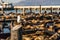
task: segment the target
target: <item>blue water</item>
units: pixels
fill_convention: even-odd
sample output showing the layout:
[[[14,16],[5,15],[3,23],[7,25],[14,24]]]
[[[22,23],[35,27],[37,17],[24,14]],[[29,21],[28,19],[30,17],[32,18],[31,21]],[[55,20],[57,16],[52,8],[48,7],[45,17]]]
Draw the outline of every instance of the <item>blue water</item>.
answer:
[[[6,27],[10,27],[10,22],[6,22],[5,28],[4,27],[3,32],[4,33],[10,33],[10,32],[9,28],[6,28]]]
[[[16,13],[16,10],[10,10],[8,11],[3,11],[6,13],[10,13],[11,12]],[[17,10],[17,13],[22,13],[24,11],[22,10]],[[32,12],[39,13],[39,10],[34,10],[36,11],[32,10]],[[59,12],[60,10],[53,10],[53,12]],[[46,13],[52,12],[50,10],[45,10],[48,12]],[[44,10],[42,10],[41,13],[44,13],[46,11]],[[30,10],[26,10],[26,13],[30,12]]]
[[[4,28],[3,31],[3,33],[10,33],[10,30],[8,28]]]
[[[9,11],[3,11],[6,13],[10,13],[11,12],[16,13],[16,10],[11,10]],[[22,10],[18,10],[17,13],[22,13],[23,11]],[[37,11],[35,11],[33,10],[32,12],[39,13],[38,9]],[[29,10],[24,11],[27,13],[31,11]],[[45,10],[41,11],[44,12],[44,11]]]

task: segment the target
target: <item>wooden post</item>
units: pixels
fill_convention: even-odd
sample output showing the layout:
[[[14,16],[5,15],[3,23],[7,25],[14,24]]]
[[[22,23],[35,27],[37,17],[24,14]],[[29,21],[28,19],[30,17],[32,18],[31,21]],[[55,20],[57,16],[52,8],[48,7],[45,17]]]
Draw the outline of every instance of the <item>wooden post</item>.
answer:
[[[40,12],[39,15],[41,12],[41,4],[40,7]]]
[[[25,9],[23,7],[23,15],[25,15]]]
[[[57,11],[58,11],[58,15],[59,13],[59,7]]]
[[[18,40],[18,30],[13,31],[12,29],[11,31],[11,40]]]
[[[12,20],[10,25],[11,33],[11,40],[13,40],[13,35],[12,31],[13,25]]]
[[[15,11],[16,9],[16,14],[17,16],[17,12],[18,12],[16,7]]]
[[[46,7],[45,9],[45,13],[48,13],[46,11]]]
[[[22,40],[22,26],[18,31],[18,40]]]
[[[30,8],[30,13],[32,13],[32,8]]]
[[[51,14],[53,10],[51,6]]]
[[[21,34],[22,30],[21,32],[22,28],[21,27],[23,26],[19,25],[14,25],[16,26],[12,28],[11,31],[11,40],[17,40],[22,39],[21,37],[22,35],[21,36],[22,32]],[[20,33],[20,34],[19,35],[19,33]]]
[[[19,40],[20,34],[19,33],[20,31],[19,30],[22,26],[20,24],[16,25],[13,26],[13,22],[11,22],[11,40]],[[21,38],[20,37],[20,39],[21,39]]]
[[[34,14],[36,12],[36,8],[34,8]]]

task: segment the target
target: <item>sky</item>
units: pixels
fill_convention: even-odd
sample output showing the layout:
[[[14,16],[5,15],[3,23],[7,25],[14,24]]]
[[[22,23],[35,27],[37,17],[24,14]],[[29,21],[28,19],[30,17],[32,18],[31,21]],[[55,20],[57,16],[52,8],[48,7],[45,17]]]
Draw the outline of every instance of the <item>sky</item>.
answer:
[[[8,1],[9,3],[13,3],[15,5],[20,5],[18,6],[23,5],[60,5],[60,0],[2,0],[6,2]]]
[[[22,1],[25,1],[23,0],[3,0],[4,2],[15,3]]]
[[[29,5],[27,6],[33,5],[34,6],[45,5],[60,5],[60,0],[24,0],[26,1],[21,1],[15,4],[18,6],[20,5],[24,6],[26,6]]]

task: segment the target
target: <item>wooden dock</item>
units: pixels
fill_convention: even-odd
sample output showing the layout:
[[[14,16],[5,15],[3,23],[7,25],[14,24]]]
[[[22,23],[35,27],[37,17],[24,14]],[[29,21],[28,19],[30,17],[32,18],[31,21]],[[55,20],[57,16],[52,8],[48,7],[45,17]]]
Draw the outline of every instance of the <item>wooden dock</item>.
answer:
[[[59,16],[60,15],[59,13],[54,14],[52,11],[54,11],[55,8],[56,10],[60,10],[60,6],[16,6],[13,8],[16,9],[16,13],[13,15],[12,12],[11,15],[8,16],[8,15],[3,15],[3,16],[0,16],[0,22],[9,22],[10,21],[11,24],[10,27],[12,28],[10,29],[12,32],[11,33],[12,34],[12,40],[15,40],[16,39],[17,40],[18,38],[17,37],[18,35],[17,34],[20,33],[18,32],[19,27],[18,26],[15,28],[16,25],[19,25],[20,26],[21,23],[23,29],[23,33],[24,33],[24,31],[26,32],[26,31],[32,31],[33,32],[33,31],[45,31],[47,23],[53,23],[53,25],[52,26],[54,27],[54,26],[57,26],[58,28],[60,28],[60,23],[59,22],[60,22],[60,16]],[[45,11],[48,9],[51,11],[48,15],[46,12],[43,14],[41,13],[42,10],[45,10]],[[37,9],[39,10],[39,13],[38,14],[32,12],[32,10],[36,10]],[[19,9],[19,10],[23,10],[22,15],[17,13],[17,11]],[[18,20],[22,22],[19,22],[19,23],[17,22],[17,16],[20,16],[20,18],[19,19],[21,18],[21,20]],[[47,31],[48,29],[51,29],[53,32],[52,27],[49,25],[48,25],[50,28],[47,28]],[[30,14],[26,13],[26,10],[30,10]],[[13,33],[13,31],[11,30],[13,28],[13,29],[17,29],[17,30],[14,30],[14,31],[16,34]],[[9,34],[7,37],[11,34]],[[16,15],[15,17],[14,15]],[[12,25],[14,25],[13,27]],[[58,15],[56,16],[56,15]],[[12,24],[12,23],[14,23]],[[40,23],[38,24],[38,23]],[[30,33],[28,32],[28,33]],[[14,36],[14,35],[16,35]],[[52,13],[51,12],[52,12]],[[14,21],[14,22],[13,21]],[[58,25],[58,26],[57,25]],[[31,30],[30,30],[31,29]],[[50,31],[50,30],[49,30]],[[43,33],[43,32],[42,32]],[[2,35],[2,34],[1,35]],[[23,34],[24,35],[24,34]],[[16,37],[15,37],[16,36]]]

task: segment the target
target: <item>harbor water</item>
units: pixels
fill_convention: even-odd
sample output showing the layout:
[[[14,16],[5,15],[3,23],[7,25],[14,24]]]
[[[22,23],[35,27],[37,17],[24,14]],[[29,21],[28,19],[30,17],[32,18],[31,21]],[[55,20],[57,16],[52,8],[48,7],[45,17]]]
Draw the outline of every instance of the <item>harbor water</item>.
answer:
[[[3,11],[6,13],[10,13],[11,12],[16,13],[16,10],[7,10]],[[22,13],[23,11],[24,10],[17,10],[17,13]],[[32,12],[37,13],[39,13],[39,10],[34,10],[36,11],[32,10]],[[56,13],[60,12],[60,10],[53,10],[53,12],[58,12]],[[47,14],[48,13],[52,12],[50,11],[52,10],[46,10]],[[31,11],[29,10],[24,11],[26,12],[27,13]],[[44,13],[45,11],[45,10],[42,10],[41,13]]]

